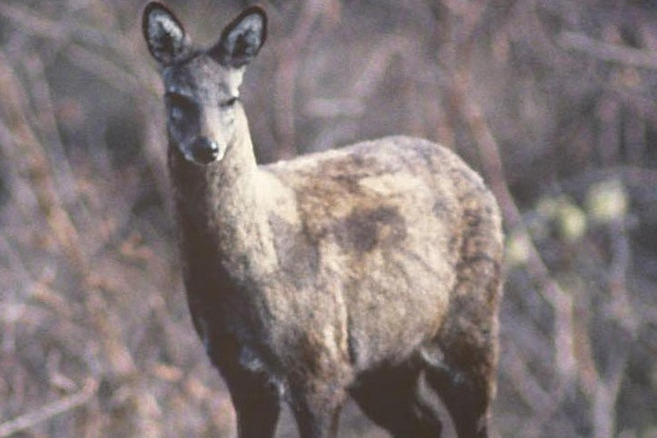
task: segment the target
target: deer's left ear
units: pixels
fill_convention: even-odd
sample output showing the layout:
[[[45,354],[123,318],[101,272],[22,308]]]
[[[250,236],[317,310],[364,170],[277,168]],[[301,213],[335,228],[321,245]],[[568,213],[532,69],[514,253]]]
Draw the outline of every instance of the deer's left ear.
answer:
[[[265,11],[256,5],[245,10],[223,30],[221,37],[218,43],[210,50],[209,54],[221,64],[228,67],[238,68],[242,67],[249,63],[257,54],[264,43],[267,35],[267,19]]]
[[[143,14],[143,20],[142,24],[144,36],[146,40],[149,50],[153,56],[161,65],[165,66],[170,65],[184,58],[189,52],[191,48],[191,43],[183,27],[171,10],[159,3],[155,2],[151,2],[146,7]]]

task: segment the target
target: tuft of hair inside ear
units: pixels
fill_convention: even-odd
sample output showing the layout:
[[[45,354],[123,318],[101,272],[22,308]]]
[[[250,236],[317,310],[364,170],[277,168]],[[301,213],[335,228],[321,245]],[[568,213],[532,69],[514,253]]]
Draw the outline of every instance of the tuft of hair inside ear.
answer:
[[[230,51],[233,58],[238,59],[247,59],[251,58],[255,56],[257,52],[258,38],[251,30],[243,34],[237,35],[236,40],[232,44]]]
[[[150,34],[156,36],[154,42],[157,44],[161,42],[167,47],[173,47],[175,41],[182,41],[184,38],[184,34],[179,26],[166,14],[160,11],[158,11],[153,13],[150,22]]]
[[[225,29],[219,42],[211,51],[211,55],[215,57],[221,64],[236,68],[240,68],[247,64],[256,56],[263,44],[266,37],[266,18],[261,12],[252,12],[240,17],[239,17]]]

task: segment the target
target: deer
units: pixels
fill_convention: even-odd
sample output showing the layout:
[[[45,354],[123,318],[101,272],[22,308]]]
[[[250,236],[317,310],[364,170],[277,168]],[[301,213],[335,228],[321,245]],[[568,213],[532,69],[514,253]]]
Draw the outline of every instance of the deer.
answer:
[[[396,437],[441,437],[446,411],[459,438],[486,437],[490,435],[491,405],[495,395],[498,358],[498,310],[502,293],[503,234],[499,206],[480,176],[451,150],[427,140],[396,135],[263,165],[257,163],[240,91],[246,66],[257,56],[267,36],[268,16],[260,6],[249,6],[223,29],[217,42],[210,48],[196,48],[177,16],[165,5],[151,1],[143,11],[143,32],[149,51],[159,65],[163,82],[168,142],[167,154],[185,290],[192,321],[211,361],[226,383],[235,412],[239,438],[274,437],[282,404],[289,404],[301,438],[327,438],[337,436],[340,410],[351,397],[367,417]]]

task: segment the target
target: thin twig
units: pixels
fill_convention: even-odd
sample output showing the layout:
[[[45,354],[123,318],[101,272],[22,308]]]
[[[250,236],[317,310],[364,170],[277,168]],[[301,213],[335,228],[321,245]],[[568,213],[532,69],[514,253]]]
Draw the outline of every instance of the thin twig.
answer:
[[[45,405],[35,411],[30,412],[0,424],[0,438],[7,437],[20,431],[28,429],[53,417],[73,409],[82,405],[89,401],[95,394],[98,387],[98,382],[92,378],[88,378],[81,390],[75,393]]]
[[[563,48],[583,52],[595,58],[603,61],[616,63],[630,66],[657,70],[657,56],[650,52],[643,50],[598,41],[580,33],[570,32],[562,32],[558,37],[557,42]]]
[[[609,287],[611,296],[608,305],[608,313],[607,324],[615,324],[621,327],[630,340],[635,340],[640,322],[631,305],[627,288],[627,275],[631,262],[631,251],[625,223],[621,220],[610,224],[613,257],[609,272]],[[616,429],[615,406],[621,390],[623,377],[630,358],[631,347],[623,346],[614,350],[605,371],[599,373],[599,381],[595,391],[593,399],[594,437],[599,438],[611,436]]]

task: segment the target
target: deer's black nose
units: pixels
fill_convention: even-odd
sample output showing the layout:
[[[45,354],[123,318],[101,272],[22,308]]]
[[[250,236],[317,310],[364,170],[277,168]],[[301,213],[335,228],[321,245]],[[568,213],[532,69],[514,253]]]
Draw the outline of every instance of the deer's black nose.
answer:
[[[195,161],[201,164],[206,164],[210,163],[214,161],[218,158],[219,154],[219,147],[217,143],[213,140],[207,137],[198,137],[193,143],[191,147],[192,156]]]

